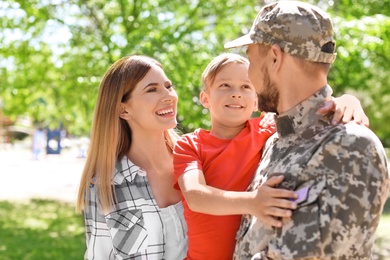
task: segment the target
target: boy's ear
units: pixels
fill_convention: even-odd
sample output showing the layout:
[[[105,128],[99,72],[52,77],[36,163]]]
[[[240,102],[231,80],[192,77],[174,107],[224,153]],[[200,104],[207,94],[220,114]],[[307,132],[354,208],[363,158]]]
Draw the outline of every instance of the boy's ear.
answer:
[[[256,98],[254,102],[254,111],[252,112],[257,112],[258,110],[258,99],[256,94]]]
[[[209,98],[207,93],[206,92],[202,90],[200,93],[200,100],[201,104],[205,107],[203,108],[208,108],[210,107],[209,102]]]
[[[131,116],[129,112],[127,111],[126,107],[122,102],[119,109],[119,117],[125,120],[127,120],[131,118]]]

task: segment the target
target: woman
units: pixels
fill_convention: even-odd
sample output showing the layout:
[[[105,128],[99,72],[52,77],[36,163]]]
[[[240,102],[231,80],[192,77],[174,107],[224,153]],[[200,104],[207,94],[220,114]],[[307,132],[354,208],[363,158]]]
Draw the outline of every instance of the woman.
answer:
[[[173,188],[173,175],[172,148],[178,136],[173,129],[176,125],[177,95],[170,81],[157,61],[151,58],[142,56],[132,56],[122,58],[113,64],[106,73],[101,83],[96,106],[89,150],[79,189],[77,210],[84,210],[87,240],[87,248],[85,259],[155,259],[184,259],[187,248],[186,228],[179,192]]]

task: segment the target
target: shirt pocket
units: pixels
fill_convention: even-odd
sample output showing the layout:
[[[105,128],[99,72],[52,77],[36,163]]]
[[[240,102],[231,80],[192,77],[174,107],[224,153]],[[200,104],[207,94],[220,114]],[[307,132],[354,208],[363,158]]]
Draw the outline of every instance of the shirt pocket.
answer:
[[[309,251],[312,254],[321,255],[321,250],[320,246],[322,242],[321,223],[321,210],[322,203],[320,197],[326,187],[326,178],[319,178],[314,180],[310,180],[298,186],[294,191],[298,191],[308,187],[308,190],[304,200],[299,202],[296,209],[293,212],[291,219],[284,219],[284,224],[282,228],[276,229],[276,240],[272,241],[270,247],[270,252],[275,250],[281,254],[283,259],[286,258],[297,258],[307,256]]]
[[[142,210],[136,209],[134,210],[127,209],[119,211],[108,214],[105,216],[107,225],[109,229],[112,239],[115,253],[119,255],[124,258],[142,251],[146,249],[148,244],[147,239],[148,234],[144,224],[144,220],[142,214]]]
[[[295,190],[296,192],[304,189],[308,189],[307,194],[306,199],[305,199],[301,202],[298,203],[297,207],[300,208],[310,204],[316,201],[321,193],[325,187],[327,181],[323,178],[321,178],[317,180],[311,180],[301,185]]]

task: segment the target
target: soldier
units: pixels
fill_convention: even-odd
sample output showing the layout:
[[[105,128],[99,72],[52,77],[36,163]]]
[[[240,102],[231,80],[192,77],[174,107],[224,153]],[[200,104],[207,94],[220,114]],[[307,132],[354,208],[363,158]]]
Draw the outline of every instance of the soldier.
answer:
[[[272,176],[284,174],[284,180],[279,187],[296,191],[300,195],[296,201],[298,205],[291,217],[281,219],[283,227],[270,226],[255,217],[244,215],[238,234],[234,259],[370,259],[375,238],[374,236],[389,190],[389,176],[385,151],[380,141],[372,131],[361,125],[351,122],[347,124],[332,125],[331,120],[332,114],[320,115],[316,112],[323,102],[331,96],[332,90],[327,83],[327,74],[336,57],[331,19],[324,11],[312,5],[296,1],[283,1],[264,6],[259,12],[249,33],[225,45],[225,49],[247,45],[247,54],[250,61],[249,76],[259,95],[259,110],[277,113],[276,120],[277,132],[265,144],[261,161],[251,184],[247,190],[254,190]]]

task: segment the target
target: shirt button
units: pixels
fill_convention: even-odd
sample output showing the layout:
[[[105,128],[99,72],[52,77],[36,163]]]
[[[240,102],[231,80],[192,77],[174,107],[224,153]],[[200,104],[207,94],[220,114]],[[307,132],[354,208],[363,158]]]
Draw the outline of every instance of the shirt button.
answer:
[[[141,176],[146,176],[146,171],[141,168],[138,170],[138,175]]]

